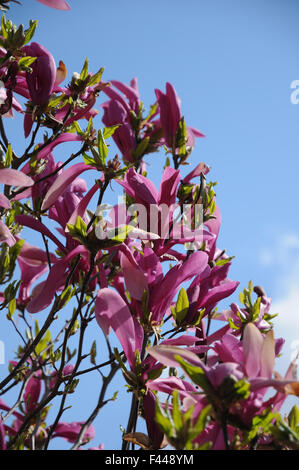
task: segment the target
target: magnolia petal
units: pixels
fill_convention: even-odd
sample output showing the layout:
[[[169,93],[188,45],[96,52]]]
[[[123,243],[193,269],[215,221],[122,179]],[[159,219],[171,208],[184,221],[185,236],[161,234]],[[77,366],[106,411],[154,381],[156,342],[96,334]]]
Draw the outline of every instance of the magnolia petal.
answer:
[[[253,323],[249,323],[244,327],[243,346],[243,351],[244,355],[245,367],[247,373],[249,377],[254,378],[258,376],[260,372],[261,364],[261,356],[263,344],[263,337],[257,327]]]
[[[9,199],[4,195],[0,193],[0,206],[6,209],[10,209],[11,207],[11,205]]]
[[[196,354],[185,349],[176,346],[160,345],[158,346],[151,347],[147,349],[147,352],[159,362],[169,367],[181,367],[179,363],[175,358],[175,356],[180,356],[183,360],[187,361],[192,364],[202,368],[203,370],[207,370],[205,366]]]
[[[1,170],[0,171],[0,183],[3,184],[13,186],[18,186],[23,187],[32,186],[34,183],[33,179],[22,172],[14,169],[6,168]]]
[[[5,242],[9,247],[13,246],[16,242],[16,240],[12,234],[11,233],[8,227],[0,220],[0,243]]]
[[[138,349],[141,352],[143,340],[143,328],[139,323],[132,315],[127,305],[120,295],[114,290],[107,288],[103,288],[98,291],[97,298],[95,304],[95,311],[96,319],[99,325],[107,336],[111,328],[113,329],[121,344],[125,353],[131,368],[134,369],[135,361],[135,353]]]
[[[275,358],[275,345],[274,334],[273,330],[270,330],[266,335],[263,342],[261,356],[261,368],[260,375],[263,377],[271,378],[272,376],[274,366]]]
[[[70,6],[68,4],[65,0],[36,0],[39,2],[51,8],[57,9],[60,10],[70,10]]]
[[[77,207],[71,216],[68,222],[68,224],[74,225],[76,221],[78,216],[83,217],[87,208],[89,203],[93,196],[99,188],[98,184],[95,184],[89,191],[81,200]],[[68,231],[67,226],[65,230],[67,233]]]
[[[148,291],[148,284],[147,279],[142,270],[133,265],[123,252],[120,256],[120,261],[125,281],[126,286],[130,294],[134,299],[138,300],[142,300],[143,295],[145,291]]]
[[[50,188],[47,193],[44,199],[41,210],[46,210],[53,205],[58,198],[73,181],[83,172],[89,170],[94,169],[94,167],[86,165],[85,163],[77,163],[61,173],[57,178],[54,183]]]

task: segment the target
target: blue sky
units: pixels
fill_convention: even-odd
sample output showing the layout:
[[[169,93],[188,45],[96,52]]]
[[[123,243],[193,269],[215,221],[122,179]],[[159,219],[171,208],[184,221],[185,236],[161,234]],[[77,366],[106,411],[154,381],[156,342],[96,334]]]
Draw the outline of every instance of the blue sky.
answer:
[[[283,372],[291,355],[292,341],[299,339],[299,250],[298,181],[299,106],[291,103],[291,82],[299,78],[299,33],[298,26],[299,4],[297,0],[156,0],[150,2],[141,0],[84,0],[68,0],[72,11],[64,12],[52,10],[33,0],[23,0],[23,6],[13,5],[8,17],[16,23],[27,23],[30,18],[40,20],[35,39],[51,51],[57,62],[62,59],[67,66],[69,79],[73,71],[80,71],[85,57],[89,58],[91,71],[96,72],[101,65],[105,67],[104,80],[117,79],[128,83],[133,76],[138,77],[141,98],[147,108],[155,101],[154,88],[164,89],[167,81],[173,83],[182,101],[182,111],[188,124],[201,130],[207,138],[198,140],[190,161],[193,166],[202,161],[211,166],[210,179],[219,183],[216,189],[218,202],[223,217],[219,245],[236,257],[229,277],[239,280],[243,289],[251,278],[255,284],[263,285],[273,301],[273,310],[282,312],[277,322],[276,336],[286,336],[285,357],[282,364]],[[97,422],[98,442],[104,442],[107,449],[119,445],[118,427],[122,411],[121,407],[103,412],[102,419]],[[150,163],[149,174],[158,185],[164,160],[161,154],[146,160]],[[86,403],[81,404],[78,420],[86,416]],[[8,127],[11,136],[15,129],[15,120]],[[22,134],[17,133],[18,145],[23,146]],[[108,420],[114,423],[114,429],[108,429]]]

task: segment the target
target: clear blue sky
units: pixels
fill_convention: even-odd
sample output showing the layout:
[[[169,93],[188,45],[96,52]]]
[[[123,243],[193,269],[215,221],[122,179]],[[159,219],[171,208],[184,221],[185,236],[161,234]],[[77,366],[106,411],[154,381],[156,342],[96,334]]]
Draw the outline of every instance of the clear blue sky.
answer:
[[[280,322],[276,336],[287,333],[286,363],[291,355],[290,342],[299,338],[299,300],[298,289],[299,281],[298,154],[299,132],[299,106],[290,103],[291,82],[299,78],[299,32],[298,28],[299,4],[297,0],[151,0],[108,0],[68,0],[72,11],[64,12],[52,10],[33,0],[23,0],[23,7],[13,5],[8,17],[17,23],[27,23],[30,18],[40,20],[35,39],[51,51],[57,62],[61,59],[66,63],[70,78],[73,71],[80,71],[85,57],[89,57],[91,71],[96,72],[101,65],[105,67],[104,80],[115,79],[127,82],[134,76],[138,76],[141,98],[147,108],[154,100],[154,88],[164,89],[166,81],[172,82],[182,100],[182,110],[188,125],[199,128],[207,137],[198,141],[191,159],[193,165],[203,160],[212,167],[210,179],[217,182],[217,200],[221,210],[223,222],[219,243],[231,255],[236,255],[229,277],[239,280],[244,288],[251,278],[255,284],[263,285],[276,306],[284,310],[285,320]],[[121,406],[114,411],[112,405],[97,422],[97,442],[104,442],[106,449],[119,445],[119,424],[126,424]],[[151,163],[150,174],[158,184],[164,159],[158,156],[147,159]],[[86,395],[86,403],[74,402],[72,419],[84,419],[90,400]],[[14,123],[9,123],[12,133]]]

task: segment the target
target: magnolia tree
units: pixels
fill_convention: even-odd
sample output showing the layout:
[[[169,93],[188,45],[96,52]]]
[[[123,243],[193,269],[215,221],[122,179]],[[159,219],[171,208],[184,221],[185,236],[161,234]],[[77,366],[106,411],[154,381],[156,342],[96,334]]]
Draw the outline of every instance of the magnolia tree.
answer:
[[[275,360],[282,350],[284,339],[274,337],[270,300],[262,287],[250,285],[240,293],[240,304],[228,302],[227,310],[217,309],[218,304],[236,291],[240,283],[227,278],[232,260],[217,244],[221,221],[215,193],[215,183],[208,181],[210,167],[201,161],[191,171],[186,167],[197,138],[205,137],[200,131],[186,124],[174,86],[166,82],[166,90],[155,89],[155,102],[146,113],[140,98],[135,77],[128,85],[116,80],[102,80],[103,69],[91,74],[86,59],[80,72],[68,77],[63,61],[57,67],[51,52],[32,39],[38,22],[32,20],[28,27],[16,26],[2,14],[0,44],[1,103],[0,107],[1,181],[3,190],[0,196],[0,239],[1,323],[8,322],[20,341],[15,357],[10,358],[7,372],[0,381],[0,449],[48,449],[53,438],[60,437],[68,441],[71,449],[89,449],[88,442],[95,438],[93,423],[101,418],[101,408],[109,406],[113,415],[113,401],[118,399],[108,388],[117,373],[132,398],[126,427],[118,433],[122,450],[171,448],[179,450],[224,449],[299,449],[299,410],[295,405],[285,417],[279,411],[289,394],[299,395],[294,360],[283,377],[275,372]],[[82,377],[95,371],[100,373],[98,401],[83,421],[65,422],[65,412],[81,387],[76,388]],[[5,124],[14,114],[21,116],[26,145],[20,154],[8,137]],[[144,156],[166,159],[159,188],[150,180]],[[117,205],[108,206],[107,194],[111,186],[121,195]],[[64,0],[39,0],[46,5],[58,9],[70,9]],[[89,188],[80,175],[91,170],[96,176]],[[96,130],[93,120],[102,107],[102,127]],[[119,156],[108,154],[112,139],[118,148]],[[63,148],[64,161],[55,161],[58,147]],[[93,336],[92,347],[86,347],[86,332]],[[77,151],[69,154],[68,141],[77,146]],[[9,1],[0,1],[2,9],[7,11]],[[17,390],[14,401],[6,394]],[[99,348],[107,357],[98,360]],[[52,402],[56,411],[48,413]],[[139,421],[146,423],[140,432]]]

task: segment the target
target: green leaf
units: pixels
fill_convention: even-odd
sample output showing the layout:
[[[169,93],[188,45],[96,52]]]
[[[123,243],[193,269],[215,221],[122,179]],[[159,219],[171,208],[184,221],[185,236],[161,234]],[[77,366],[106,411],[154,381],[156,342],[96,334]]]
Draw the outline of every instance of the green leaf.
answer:
[[[292,407],[292,408],[288,416],[288,418],[289,426],[290,426],[292,430],[294,430],[298,432],[297,428],[299,425],[299,410],[296,404]]]
[[[149,145],[150,139],[151,138],[147,136],[142,140],[138,144],[136,149],[135,152],[134,152],[137,158],[141,158],[143,156],[147,149]]]
[[[92,75],[88,83],[88,86],[92,86],[100,82],[101,80],[102,75],[104,71],[104,68],[101,68],[96,74]]]
[[[35,349],[36,354],[38,355],[42,353],[51,341],[51,335],[50,330],[47,330],[45,334],[38,344]],[[37,332],[36,334],[38,334]]]
[[[96,340],[94,340],[91,347],[90,354],[90,362],[94,365],[96,365],[96,361],[95,360],[97,353]]]
[[[200,387],[206,392],[210,391],[210,386],[207,380],[203,371],[200,367],[187,363],[183,358],[178,355],[175,355],[174,359],[180,364],[183,369],[191,379],[194,383]]]
[[[260,312],[261,297],[258,297],[256,301],[253,306],[252,311],[252,313],[251,320],[254,321],[258,319]]]
[[[175,428],[178,432],[182,430],[183,426],[182,414],[181,413],[179,401],[179,394],[177,390],[174,390],[173,392],[172,411],[172,415],[173,421]]]
[[[19,59],[18,63],[18,67],[22,70],[28,70],[32,64],[36,61],[36,59],[38,58],[34,57],[27,56],[20,59]]]
[[[96,162],[94,158],[90,156],[85,153],[83,153],[83,161],[84,161],[86,165],[96,166]]]
[[[201,412],[199,417],[194,427],[194,429],[196,433],[196,435],[200,434],[205,428],[207,424],[208,419],[212,410],[212,406],[211,405],[207,405]]]
[[[179,326],[185,318],[188,312],[189,308],[189,302],[186,290],[183,288],[181,288],[180,292],[179,292],[176,304],[176,322]]]
[[[80,75],[80,80],[84,81],[87,78],[88,74],[88,67],[89,63],[88,58],[86,58],[82,69]]]
[[[98,137],[97,142],[98,146],[98,150],[101,162],[104,167],[106,159],[107,158],[109,150],[104,139],[102,130],[100,129],[98,132]]]
[[[52,98],[49,102],[48,106],[52,108],[57,108],[58,106],[64,98],[65,97],[65,93],[62,93],[62,94],[56,97]],[[73,123],[74,127],[75,127],[77,123],[76,121]],[[64,105],[64,103],[61,104]]]
[[[1,35],[5,38],[3,39],[7,39],[8,37],[8,33],[6,28],[7,28],[6,24],[7,24],[6,22],[5,15],[2,15],[1,22]]]
[[[11,320],[16,309],[16,299],[14,298],[11,300],[10,301],[8,305],[8,319],[10,319]]]
[[[116,129],[120,126],[119,124],[108,127],[105,127],[103,130],[103,138],[106,139],[110,138],[114,133]]]
[[[25,30],[24,35],[25,35],[25,39],[24,40],[23,45],[27,44],[31,40],[34,35],[38,22],[37,20],[34,21],[30,20],[29,25],[29,29]]]
[[[155,411],[155,419],[162,431],[167,437],[171,437],[172,435],[172,424],[171,422],[164,413],[164,412],[161,407],[158,399],[156,400]]]
[[[5,160],[4,164],[5,168],[9,168],[11,165],[13,157],[13,154],[11,145],[9,142],[6,153]]]
[[[63,291],[60,296],[60,308],[64,307],[69,301],[73,296],[76,290],[76,288],[69,285]]]

